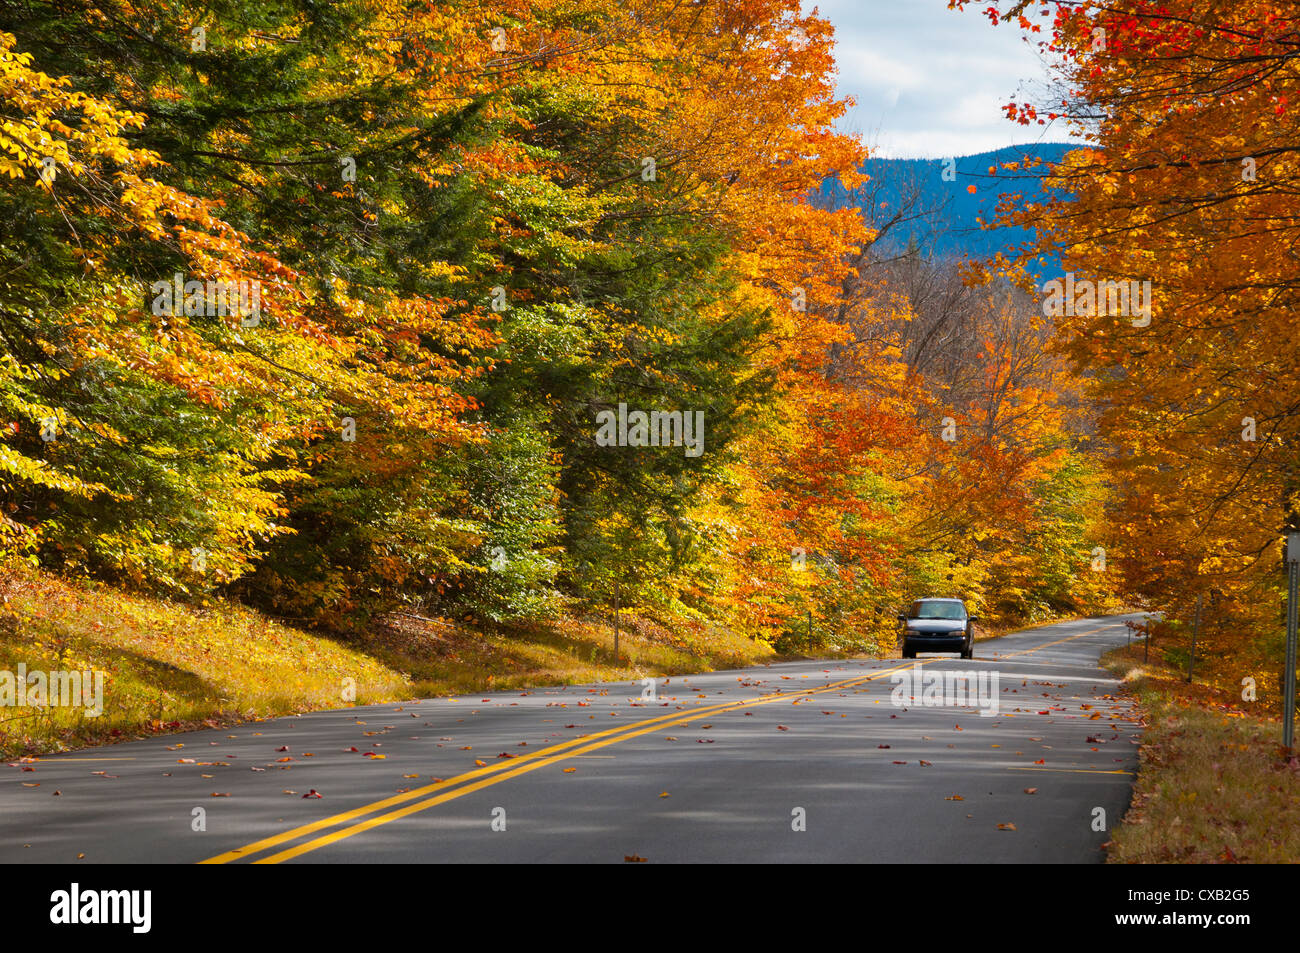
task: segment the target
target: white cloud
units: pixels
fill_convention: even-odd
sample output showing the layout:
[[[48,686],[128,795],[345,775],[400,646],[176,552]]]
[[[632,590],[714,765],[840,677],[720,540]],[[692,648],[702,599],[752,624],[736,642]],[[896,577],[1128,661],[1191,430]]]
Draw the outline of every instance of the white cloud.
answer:
[[[1003,107],[1010,101],[1036,101],[1047,75],[1034,47],[1024,42],[1024,34],[1011,23],[993,27],[974,6],[960,12],[948,10],[945,0],[805,0],[805,11],[814,8],[835,26],[839,94],[853,97],[858,103],[839,124],[842,131],[862,133],[868,143],[878,145],[877,155],[938,157],[967,154],[1030,141],[1064,139],[1063,129],[1017,125],[1006,119]]]

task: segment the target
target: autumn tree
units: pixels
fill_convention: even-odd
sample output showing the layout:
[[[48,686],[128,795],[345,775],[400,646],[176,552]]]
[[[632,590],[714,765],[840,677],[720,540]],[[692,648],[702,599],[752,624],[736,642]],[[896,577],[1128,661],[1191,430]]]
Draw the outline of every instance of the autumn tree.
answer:
[[[1289,315],[1296,293],[1294,172],[1296,7],[1287,3],[1244,5],[1204,0],[1126,3],[1026,3],[981,5],[993,20],[1009,19],[1040,35],[1040,45],[1056,66],[1062,89],[1058,101],[1009,104],[1007,113],[1027,125],[1060,121],[1077,130],[1086,144],[1050,172],[1063,197],[1010,215],[1016,221],[1040,226],[1040,250],[1060,255],[1064,267],[1082,282],[1123,282],[1118,288],[1150,295],[1138,309],[1114,292],[1090,303],[1085,283],[1060,319],[1067,351],[1079,367],[1090,369],[1123,503],[1114,547],[1137,587],[1173,620],[1188,621],[1197,595],[1204,597],[1209,625],[1222,631],[1264,633],[1277,624],[1281,534],[1296,527],[1297,341]]]

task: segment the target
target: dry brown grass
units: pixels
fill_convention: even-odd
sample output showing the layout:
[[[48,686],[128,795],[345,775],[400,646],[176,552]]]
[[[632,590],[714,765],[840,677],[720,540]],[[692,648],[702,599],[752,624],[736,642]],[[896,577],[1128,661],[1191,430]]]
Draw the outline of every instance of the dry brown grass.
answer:
[[[346,686],[354,684],[355,704],[439,695],[694,672],[759,663],[775,657],[770,647],[733,632],[686,626],[672,628],[626,617],[617,660],[614,656],[612,628],[603,620],[560,620],[554,624],[487,632],[434,620],[400,616],[361,639],[343,640],[281,624],[242,606],[219,601],[202,607],[134,594],[90,582],[67,581],[20,566],[0,567],[0,671],[16,672],[20,661],[31,671],[99,670],[106,673],[103,715],[91,718],[82,707],[0,707],[0,756],[41,753],[205,726],[215,726],[350,704]]]
[[[1170,667],[1156,651],[1145,665],[1141,648],[1137,645],[1112,652],[1103,661],[1124,677],[1124,686],[1136,694],[1146,722],[1139,773],[1130,810],[1115,831],[1108,859],[1117,863],[1293,863],[1300,859],[1300,761],[1286,757],[1280,745],[1281,721],[1235,695],[1210,685],[1185,683],[1182,670]]]

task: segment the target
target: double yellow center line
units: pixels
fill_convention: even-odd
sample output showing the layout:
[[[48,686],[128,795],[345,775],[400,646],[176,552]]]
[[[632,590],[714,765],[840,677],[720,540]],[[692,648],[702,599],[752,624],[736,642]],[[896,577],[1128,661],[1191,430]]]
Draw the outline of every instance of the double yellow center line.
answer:
[[[436,806],[528,772],[589,753],[610,745],[666,728],[678,726],[725,712],[783,701],[794,701],[847,688],[883,677],[912,665],[910,661],[806,692],[770,693],[759,698],[725,703],[655,717],[571,740],[504,762],[480,768],[292,829],[201,861],[205,864],[222,864],[251,857],[319,832],[335,829],[272,854],[260,857],[251,862],[271,864],[282,862],[398,819]]]
[[[271,854],[254,858],[253,863],[277,864],[374,828],[524,774],[665,728],[680,726],[717,714],[784,701],[793,701],[840,690],[882,678],[910,666],[940,659],[909,661],[803,693],[769,693],[755,699],[722,703],[651,718],[577,738],[500,763],[489,765],[280,833],[200,862],[207,864],[222,864],[246,859],[324,831],[328,831]],[[1024,650],[994,657],[1003,659],[1037,651],[1111,628],[1113,623]]]

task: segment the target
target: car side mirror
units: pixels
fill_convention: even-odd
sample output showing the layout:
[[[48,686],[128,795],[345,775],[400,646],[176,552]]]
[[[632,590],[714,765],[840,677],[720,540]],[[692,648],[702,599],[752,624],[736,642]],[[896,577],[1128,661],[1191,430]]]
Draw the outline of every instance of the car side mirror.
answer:
[[[900,613],[896,616],[899,621],[905,622],[907,621],[907,617],[904,613]]]
[[[968,617],[968,621],[973,624],[981,622],[980,617],[972,615]]]

